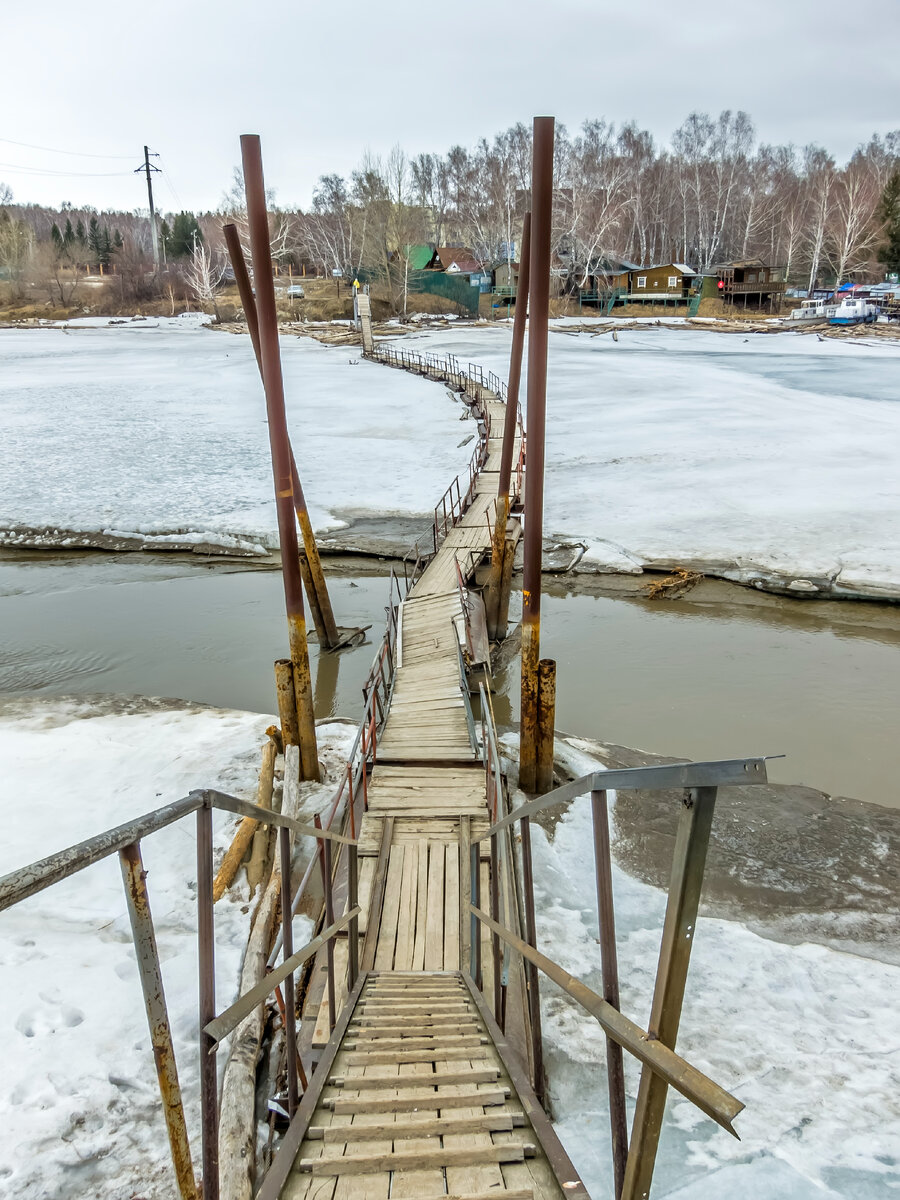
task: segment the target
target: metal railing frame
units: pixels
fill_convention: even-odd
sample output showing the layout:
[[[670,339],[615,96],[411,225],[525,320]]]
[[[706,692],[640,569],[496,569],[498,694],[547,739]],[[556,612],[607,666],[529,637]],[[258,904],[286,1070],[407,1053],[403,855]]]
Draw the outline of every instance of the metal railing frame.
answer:
[[[479,922],[491,931],[494,1012],[499,1021],[505,1010],[504,981],[500,965],[499,943],[521,955],[525,968],[535,1094],[543,1096],[539,972],[544,974],[597,1019],[606,1036],[615,1200],[643,1200],[649,1195],[668,1087],[674,1087],[735,1137],[732,1122],[745,1106],[674,1052],[718,787],[766,783],[765,758],[596,771],[503,814],[499,751],[485,709],[490,703],[482,687],[483,740],[489,802],[494,801],[491,828],[472,840],[470,974],[483,991]],[[607,802],[607,791],[684,789],[648,1031],[620,1014]],[[598,994],[537,950],[530,826],[530,817],[548,808],[591,793],[603,994]],[[520,829],[525,937],[520,939],[501,918],[499,869],[507,871],[502,840],[511,837],[517,824]],[[626,1050],[643,1064],[629,1147],[621,1051]],[[478,873],[481,841],[491,842],[491,883],[490,912],[483,911]]]
[[[255,818],[262,824],[278,826],[286,897],[290,893],[292,868],[291,833],[314,837],[330,849],[333,842],[346,847],[351,861],[355,863],[357,848],[355,840],[327,829],[321,829],[213,789],[193,791],[190,795],[0,877],[0,912],[118,853],[126,897],[176,1179],[182,1200],[218,1200],[218,1103],[215,1055],[220,1040],[283,981],[289,998],[294,972],[341,929],[347,926],[351,940],[357,935],[359,908],[355,906],[310,944],[294,954],[288,937],[285,943],[285,959],[280,968],[219,1015],[215,1010],[215,972],[212,809]],[[160,964],[141,853],[141,840],[196,813],[197,818],[197,863],[202,1187],[197,1185],[186,1126]],[[297,1057],[288,1056],[289,1095],[296,1101]],[[288,1042],[293,1031],[293,1004],[286,1004]]]

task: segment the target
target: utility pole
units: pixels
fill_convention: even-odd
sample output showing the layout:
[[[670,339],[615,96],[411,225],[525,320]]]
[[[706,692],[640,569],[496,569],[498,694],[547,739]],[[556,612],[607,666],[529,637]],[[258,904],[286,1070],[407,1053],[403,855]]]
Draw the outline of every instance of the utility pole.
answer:
[[[146,144],[144,150],[144,164],[135,170],[135,174],[145,172],[146,176],[149,202],[151,231],[151,240],[155,272],[159,275],[160,267],[160,249],[153,196],[151,172],[159,172],[159,168],[149,162],[151,155]],[[151,156],[158,157],[158,153]]]

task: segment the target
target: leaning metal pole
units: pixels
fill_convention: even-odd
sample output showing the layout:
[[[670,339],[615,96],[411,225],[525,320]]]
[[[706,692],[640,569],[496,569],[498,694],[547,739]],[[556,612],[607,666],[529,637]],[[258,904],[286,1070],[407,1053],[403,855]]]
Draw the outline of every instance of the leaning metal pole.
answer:
[[[174,1047],[168,1013],[140,846],[137,841],[120,850],[119,855],[135,949],[173,1163],[181,1200],[198,1200],[199,1195],[195,1178],[176,1064]]]
[[[300,769],[303,780],[319,780],[319,771],[308,647],[299,561],[299,551],[293,505],[293,491],[290,450],[287,431],[266,204],[260,141],[258,135],[242,135],[241,144],[252,258],[256,285],[260,351],[267,408],[291,659],[293,665],[300,738]]]
[[[530,323],[528,351],[527,410],[528,463],[525,475],[525,521],[521,661],[521,699],[519,785],[526,792],[535,792],[538,730],[538,665],[540,657],[540,627],[543,495],[546,392],[554,137],[554,118],[537,116],[534,120],[529,301]]]
[[[503,582],[503,567],[507,525],[510,507],[510,482],[517,423],[518,401],[529,295],[531,213],[524,213],[520,268],[516,290],[516,303],[507,387],[507,405],[505,414],[498,486],[496,518],[493,531],[491,571],[487,591],[487,619],[489,637],[496,638],[505,636],[505,621],[501,624],[499,620]]]
[[[322,568],[316,539],[312,527],[292,448],[290,448],[291,459],[293,502],[302,538],[305,553],[300,556],[300,567],[303,581],[321,646],[328,650],[337,646],[340,640]],[[225,224],[223,231],[251,340],[261,376],[262,372],[258,317],[250,278],[236,226],[232,224]]]

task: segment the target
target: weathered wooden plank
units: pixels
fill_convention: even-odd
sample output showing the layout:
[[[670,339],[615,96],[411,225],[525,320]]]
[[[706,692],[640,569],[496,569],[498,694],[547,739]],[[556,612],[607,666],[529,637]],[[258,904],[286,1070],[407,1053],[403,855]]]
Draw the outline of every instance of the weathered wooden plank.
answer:
[[[445,888],[443,965],[445,969],[460,969],[459,945],[459,855],[457,845],[450,843],[444,846],[445,858]]]
[[[413,1062],[433,1062],[436,1057],[435,1050],[395,1050],[387,1051],[374,1050],[347,1052],[347,1065],[377,1065]],[[486,1046],[480,1049],[463,1047],[458,1048],[452,1047],[441,1047],[439,1056],[442,1061],[462,1060],[469,1061],[489,1059],[489,1052]]]
[[[419,1118],[416,1113],[399,1114],[396,1120],[375,1126],[330,1127],[326,1126],[311,1127],[307,1136],[311,1141],[322,1140],[328,1145],[339,1143],[346,1144],[379,1139],[389,1135],[395,1143],[413,1138],[472,1132],[511,1133],[516,1126],[513,1114],[502,1112],[486,1113],[478,1117],[433,1117],[424,1112]]]
[[[428,1049],[439,1050],[443,1044],[451,1044],[439,1035],[429,1036],[419,1036],[411,1035],[406,1037],[390,1038],[354,1038],[352,1042],[345,1038],[345,1044],[348,1050],[383,1050]],[[479,1034],[452,1036],[452,1045],[457,1046],[477,1046],[481,1044],[488,1044],[489,1039]]]
[[[457,1096],[433,1091],[402,1092],[398,1094],[395,1090],[389,1089],[390,1094],[368,1092],[357,1098],[339,1097],[330,1102],[334,1112],[348,1114],[363,1112],[396,1113],[424,1110],[439,1110],[465,1107],[502,1105],[507,1101],[509,1089],[505,1088],[466,1089]],[[409,1083],[419,1083],[425,1076],[409,1076]]]
[[[501,1074],[498,1068],[492,1067],[461,1072],[447,1071],[434,1071],[427,1075],[427,1083],[431,1086],[441,1086],[457,1084],[495,1083]],[[346,1085],[361,1093],[372,1089],[385,1087],[396,1081],[393,1075],[367,1075],[362,1077],[333,1076],[328,1081],[328,1086],[342,1088]],[[421,1079],[417,1077],[409,1080],[409,1086],[421,1086]]]
[[[401,885],[405,847],[392,844],[386,881],[381,920],[375,958],[375,970],[390,970],[393,965],[394,949],[396,941],[401,892]]]
[[[432,844],[429,849],[428,888],[426,922],[426,933],[424,967],[428,970],[442,969],[444,965],[443,958],[444,912],[444,876],[445,858],[443,846]]]
[[[415,928],[416,892],[418,873],[418,847],[414,844],[404,846],[404,858],[397,932],[397,938],[394,956],[394,965],[397,971],[412,969],[412,952]]]
[[[338,1157],[324,1156],[298,1162],[299,1171],[310,1171],[315,1175],[365,1174],[383,1171],[398,1171],[410,1168],[426,1169],[430,1167],[447,1168],[457,1164],[514,1162],[523,1160],[527,1151],[533,1150],[532,1145],[520,1143],[501,1146],[473,1146],[456,1149],[438,1149],[427,1152],[413,1151],[404,1151],[381,1154],[354,1155]],[[490,1139],[490,1134],[481,1135]]]

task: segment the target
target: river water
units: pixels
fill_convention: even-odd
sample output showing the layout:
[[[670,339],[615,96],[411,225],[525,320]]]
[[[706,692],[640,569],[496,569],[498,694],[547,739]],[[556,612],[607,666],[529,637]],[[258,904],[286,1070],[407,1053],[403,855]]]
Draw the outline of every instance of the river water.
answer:
[[[831,793],[900,808],[895,766],[896,714],[900,708],[900,607],[783,599],[709,580],[679,600],[651,601],[632,583],[633,594],[592,594],[583,590],[597,584],[563,579],[545,585],[541,654],[558,659],[558,729],[660,754],[699,758],[786,754],[769,766],[772,781],[804,783]],[[272,662],[287,653],[280,572],[159,556],[31,553],[0,560],[0,695],[109,693],[174,697],[224,707],[272,713],[275,709]],[[328,577],[339,625],[372,626],[364,646],[335,655],[311,654],[317,717],[341,715],[355,722],[360,714],[360,691],[381,638],[388,587],[387,573],[370,575],[358,563]],[[496,673],[498,722],[507,726],[517,721],[518,664],[512,655]]]

